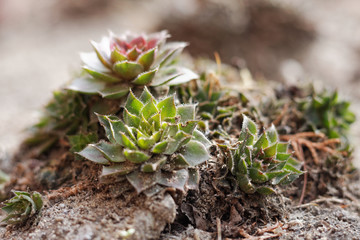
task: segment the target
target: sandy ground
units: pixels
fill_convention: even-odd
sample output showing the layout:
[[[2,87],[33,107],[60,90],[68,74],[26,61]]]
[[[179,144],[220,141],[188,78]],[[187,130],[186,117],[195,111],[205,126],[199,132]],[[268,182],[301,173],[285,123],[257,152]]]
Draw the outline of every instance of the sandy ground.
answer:
[[[25,137],[24,129],[36,122],[39,117],[39,110],[51,96],[51,92],[71,79],[72,73],[77,71],[80,64],[78,52],[90,50],[89,39],[99,40],[101,36],[107,34],[108,28],[118,33],[130,29],[134,31],[149,31],[161,21],[165,11],[186,14],[190,14],[197,10],[195,0],[177,1],[158,0],[154,1],[107,1],[109,6],[102,8],[96,6],[97,0],[88,1],[96,7],[89,7],[86,1],[79,1],[75,7],[69,3],[73,1],[47,0],[0,0],[0,108],[0,144],[2,151],[10,152],[16,149],[21,140]],[[299,62],[289,59],[280,64],[284,77],[291,81],[302,79],[312,79],[339,88],[342,95],[353,101],[353,109],[358,112],[360,108],[360,94],[357,90],[360,84],[360,30],[360,3],[356,0],[345,0],[340,2],[335,0],[321,0],[304,2],[300,0],[290,1],[276,0],[271,2],[285,4],[291,9],[301,14],[308,21],[313,24],[317,34],[316,39],[304,55],[303,59]],[[356,142],[360,142],[360,123],[356,123],[352,136]],[[356,165],[360,167],[360,155],[356,152],[357,158]],[[195,6],[193,10],[189,10],[189,6]],[[232,1],[224,1],[225,5]]]

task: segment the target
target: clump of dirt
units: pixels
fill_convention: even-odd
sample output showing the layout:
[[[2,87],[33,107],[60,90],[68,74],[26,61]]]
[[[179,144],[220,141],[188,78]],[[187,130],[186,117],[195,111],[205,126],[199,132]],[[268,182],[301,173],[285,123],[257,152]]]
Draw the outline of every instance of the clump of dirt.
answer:
[[[9,227],[0,229],[0,236],[5,239],[121,239],[121,231],[135,229],[134,234],[128,239],[157,239],[166,224],[173,222],[176,215],[176,205],[173,199],[169,194],[159,195],[152,198],[148,198],[144,195],[139,196],[125,183],[121,183],[116,185],[89,185],[78,193],[73,187],[74,196],[68,196],[69,191],[55,191],[48,195],[48,200],[37,220],[33,225]],[[126,192],[119,197],[119,192],[124,191],[124,187]]]
[[[287,230],[282,233],[281,239],[294,239],[294,235],[298,239],[345,239],[343,240],[352,239],[359,239],[360,229],[359,207],[357,203],[356,209],[354,209],[354,205],[350,202],[345,200],[334,198],[327,199],[319,199],[318,203],[322,202],[326,204],[318,205],[316,203],[306,204],[292,209],[286,224],[284,227]]]

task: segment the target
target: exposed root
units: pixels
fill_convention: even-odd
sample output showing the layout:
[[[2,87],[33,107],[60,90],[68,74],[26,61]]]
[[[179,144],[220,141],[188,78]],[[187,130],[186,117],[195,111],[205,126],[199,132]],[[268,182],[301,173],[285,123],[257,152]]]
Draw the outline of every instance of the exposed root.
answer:
[[[315,164],[319,166],[320,162],[319,157],[317,151],[327,152],[332,155],[345,154],[342,152],[340,152],[335,149],[336,145],[340,143],[340,139],[324,139],[327,137],[323,133],[307,132],[304,132],[291,135],[281,135],[279,139],[286,141],[290,141],[296,155],[300,160],[304,161],[303,155],[300,154],[300,149],[304,146],[309,149],[310,152]],[[315,142],[307,138],[315,138],[319,140]]]

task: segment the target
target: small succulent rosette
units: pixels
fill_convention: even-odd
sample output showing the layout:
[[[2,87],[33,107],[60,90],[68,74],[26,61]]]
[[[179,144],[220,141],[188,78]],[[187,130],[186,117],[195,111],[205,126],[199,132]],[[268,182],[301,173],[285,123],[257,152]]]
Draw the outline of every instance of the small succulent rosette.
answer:
[[[177,85],[199,77],[189,69],[172,64],[175,57],[180,54],[187,44],[183,42],[174,42],[166,43],[166,40],[169,36],[166,30],[148,35],[127,33],[119,36],[112,33],[107,37],[103,37],[100,43],[91,42],[95,52],[85,53],[81,53],[80,57],[84,65],[85,74],[73,80],[67,88],[76,91],[89,94],[99,94],[105,98],[119,98],[128,94],[130,88],[141,86],[146,86]]]
[[[6,212],[7,216],[1,221],[6,224],[10,224],[14,225],[23,223],[31,217],[39,213],[43,205],[43,200],[42,202],[41,194],[37,192],[30,193],[21,191],[12,191],[16,195],[4,203],[4,207],[1,209]]]
[[[306,125],[313,131],[320,131],[327,135],[327,137],[332,138],[340,138],[346,144],[348,143],[347,134],[350,128],[351,124],[355,122],[356,118],[355,114],[350,110],[350,102],[344,101],[339,100],[337,90],[331,93],[324,91],[318,94],[313,93],[313,95],[305,99],[300,102],[299,107],[300,111],[304,112],[304,117],[306,121]]]
[[[291,153],[288,153],[288,142],[279,142],[278,133],[273,125],[267,130],[259,136],[257,125],[250,119],[243,114],[243,121],[242,128],[237,147],[231,150],[227,165],[232,175],[236,178],[238,185],[243,192],[250,194],[257,192],[266,195],[273,193],[274,191],[273,186],[280,184],[288,184],[292,182],[302,174],[300,162],[293,158]]]
[[[195,111],[196,105],[192,104],[175,106],[174,96],[170,96],[158,101],[153,96],[146,87],[138,99],[130,90],[123,112],[122,120],[115,116],[98,115],[99,120],[104,129],[108,141],[103,140],[96,144],[90,144],[78,154],[85,158],[103,166],[101,178],[105,179],[120,175],[125,176],[138,193],[154,194],[166,187],[178,189],[183,191],[197,187],[198,173],[196,166],[205,162],[210,157],[208,150],[211,144],[207,138],[197,128],[197,122],[195,118]]]

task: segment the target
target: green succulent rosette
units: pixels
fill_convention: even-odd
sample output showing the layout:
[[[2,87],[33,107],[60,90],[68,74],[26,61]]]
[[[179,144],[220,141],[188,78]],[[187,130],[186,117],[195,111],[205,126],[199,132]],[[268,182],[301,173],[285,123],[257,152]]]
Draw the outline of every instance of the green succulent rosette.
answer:
[[[331,93],[324,91],[322,93],[313,95],[304,100],[300,101],[299,106],[300,111],[304,112],[304,117],[306,121],[306,125],[310,130],[315,131],[320,131],[327,135],[327,137],[332,138],[340,138],[344,144],[348,144],[347,134],[350,127],[353,122],[355,122],[356,117],[354,113],[350,110],[350,102],[344,101],[339,100],[337,90]]]
[[[230,154],[227,165],[231,173],[236,179],[240,189],[246,193],[251,194],[257,192],[261,194],[267,195],[274,192],[273,186],[280,184],[289,184],[304,173],[300,170],[301,164],[288,153],[288,142],[280,142],[277,131],[273,125],[267,130],[259,136],[257,125],[250,119],[243,114],[243,121],[242,128],[238,143],[236,148],[230,150]]]
[[[198,103],[198,111],[197,115],[201,117],[201,119],[206,120],[214,120],[220,122],[230,118],[233,114],[237,106],[221,106],[221,102],[225,100],[229,97],[229,91],[221,88],[217,78],[211,73],[200,79],[183,86],[180,86],[177,91],[179,95],[180,100],[185,103],[190,101]]]
[[[209,159],[208,147],[212,144],[197,128],[197,122],[195,118],[195,111],[196,105],[192,104],[175,106],[174,96],[170,96],[158,101],[153,96],[146,87],[140,97],[136,97],[130,92],[124,107],[122,119],[115,116],[98,115],[99,121],[104,128],[108,141],[103,140],[95,144],[90,144],[78,154],[87,159],[96,163],[104,165],[101,174],[102,180],[114,176],[125,176],[138,193],[145,191],[151,192],[156,191],[164,187],[170,187],[184,191],[187,188],[195,187],[199,175],[195,167]]]
[[[30,193],[21,191],[12,191],[15,195],[14,197],[8,200],[4,204],[5,206],[1,209],[7,213],[7,216],[1,221],[7,224],[13,224],[11,225],[19,224],[23,223],[31,217],[40,212],[43,205],[43,200],[42,202],[41,194],[37,192]]]
[[[88,94],[99,94],[105,98],[119,98],[128,94],[130,88],[141,86],[146,86],[177,85],[199,77],[189,69],[172,64],[175,57],[180,54],[187,44],[183,42],[174,42],[166,43],[166,40],[169,36],[165,30],[160,32],[147,35],[143,34],[133,34],[129,32],[119,36],[112,33],[107,37],[103,37],[101,42],[91,42],[95,52],[79,54],[83,63],[84,74],[72,81],[68,88],[75,91]]]

